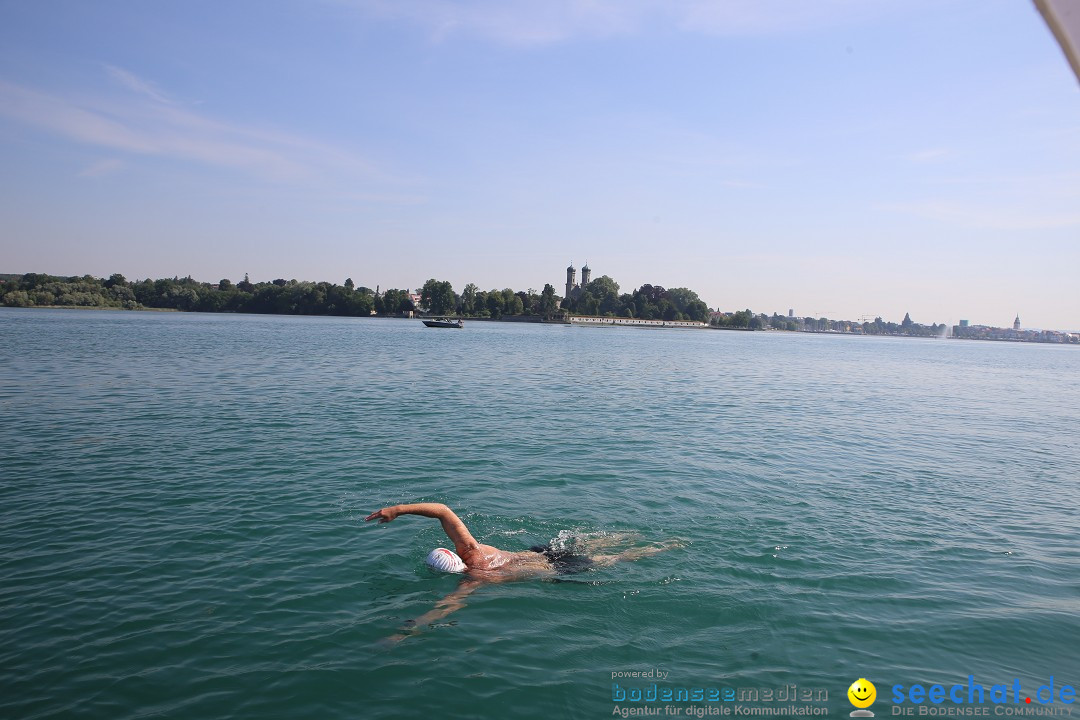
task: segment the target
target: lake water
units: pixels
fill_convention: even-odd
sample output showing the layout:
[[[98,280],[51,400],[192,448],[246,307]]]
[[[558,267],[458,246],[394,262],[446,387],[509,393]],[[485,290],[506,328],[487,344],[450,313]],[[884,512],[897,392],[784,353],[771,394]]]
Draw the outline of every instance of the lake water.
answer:
[[[892,685],[1020,682],[1027,698],[1053,676],[1056,688],[1080,685],[1080,452],[1080,349],[1057,346],[792,334],[598,328],[471,322],[461,331],[425,329],[418,321],[0,309],[0,718],[486,718],[611,717],[615,707],[648,707],[681,716],[734,708],[733,702],[615,702],[619,692],[639,687],[825,689],[828,698],[807,705],[846,718],[848,685],[862,676],[877,684],[876,716],[892,714]],[[457,510],[479,540],[515,551],[555,539],[623,538],[631,547],[679,540],[681,548],[552,582],[536,580],[481,586],[461,608],[395,644],[384,641],[459,587],[461,577],[431,573],[422,562],[430,548],[448,543],[435,520],[405,516],[384,527],[363,523],[364,516],[388,503],[442,501]],[[663,680],[611,676],[653,669],[667,673]]]

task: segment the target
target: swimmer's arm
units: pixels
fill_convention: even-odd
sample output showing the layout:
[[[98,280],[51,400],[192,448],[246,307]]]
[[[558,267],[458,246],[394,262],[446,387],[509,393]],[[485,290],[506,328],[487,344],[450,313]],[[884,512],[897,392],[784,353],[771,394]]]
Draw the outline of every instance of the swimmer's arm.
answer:
[[[456,552],[463,557],[477,549],[479,545],[466,526],[454,512],[447,506],[441,503],[418,503],[392,506],[377,511],[366,518],[367,522],[378,518],[380,523],[390,522],[400,515],[411,514],[434,518],[438,519],[447,535],[455,545]]]
[[[465,606],[465,599],[481,585],[480,581],[466,581],[456,590],[446,596],[436,604],[434,608],[414,620],[415,626],[420,627],[425,626],[442,619]]]
[[[388,637],[380,642],[385,646],[392,646],[412,635],[418,634],[431,625],[465,606],[465,599],[480,586],[481,582],[474,580],[467,580],[457,589],[446,596],[436,604],[434,608],[413,620],[408,621],[397,634]]]

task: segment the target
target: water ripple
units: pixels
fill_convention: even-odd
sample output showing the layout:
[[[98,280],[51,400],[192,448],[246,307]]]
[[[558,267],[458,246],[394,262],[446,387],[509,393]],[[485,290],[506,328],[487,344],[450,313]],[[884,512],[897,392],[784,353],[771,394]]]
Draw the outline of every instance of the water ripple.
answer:
[[[966,677],[1079,680],[1072,640],[1080,629],[1075,459],[1080,412],[1080,352],[1063,348],[757,333],[646,332],[472,322],[465,332],[434,332],[405,321],[12,310],[0,310],[0,404],[6,419],[0,431],[0,682],[0,714],[23,718],[102,718],[300,716],[348,717],[609,716],[611,671],[661,667],[676,685],[828,686],[831,712],[846,712],[843,690],[857,676],[909,682]],[[431,574],[422,563],[428,548],[447,543],[437,523],[406,517],[385,528],[362,524],[363,516],[384,504],[443,501],[457,509],[476,535],[508,549],[631,531],[644,543],[680,538],[680,549],[555,582],[505,583],[475,589],[462,608],[398,643],[382,642],[458,588],[459,578]]]

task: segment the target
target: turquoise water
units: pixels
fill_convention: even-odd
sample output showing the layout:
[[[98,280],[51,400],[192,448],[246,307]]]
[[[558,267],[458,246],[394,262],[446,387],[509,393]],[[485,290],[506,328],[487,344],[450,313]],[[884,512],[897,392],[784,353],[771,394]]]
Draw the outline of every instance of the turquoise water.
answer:
[[[612,672],[662,670],[670,687],[826,688],[829,716],[848,715],[847,686],[861,676],[877,684],[877,716],[890,715],[892,684],[1020,681],[1027,695],[1049,680],[1080,686],[1080,532],[1077,514],[1080,358],[1077,348],[954,341],[703,331],[607,329],[472,322],[462,331],[430,331],[415,321],[7,309],[0,311],[0,687],[0,718],[492,717],[612,717],[613,690],[656,681],[612,679]],[[384,641],[459,587],[460,577],[432,574],[422,563],[429,548],[447,543],[436,521],[408,516],[382,527],[363,523],[364,515],[388,503],[443,501],[459,512],[479,540],[515,551],[553,539],[639,533],[632,546],[681,539],[684,547],[554,583],[535,580],[481,586],[454,612],[393,645]]]

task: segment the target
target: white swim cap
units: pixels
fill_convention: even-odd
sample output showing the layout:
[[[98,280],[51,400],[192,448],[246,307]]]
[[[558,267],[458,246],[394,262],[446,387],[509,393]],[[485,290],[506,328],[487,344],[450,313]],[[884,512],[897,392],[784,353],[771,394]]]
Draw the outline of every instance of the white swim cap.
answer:
[[[433,569],[445,572],[463,572],[468,568],[460,557],[452,551],[445,548],[436,548],[430,552],[426,559],[427,565]]]

